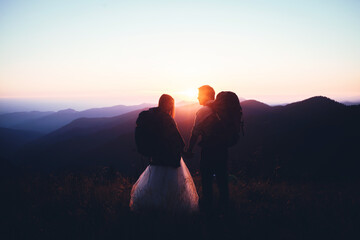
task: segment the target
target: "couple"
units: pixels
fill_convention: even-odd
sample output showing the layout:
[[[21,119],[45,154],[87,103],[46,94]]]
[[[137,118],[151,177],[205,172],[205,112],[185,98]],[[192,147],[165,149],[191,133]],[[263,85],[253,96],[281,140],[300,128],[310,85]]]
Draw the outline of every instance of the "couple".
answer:
[[[134,210],[151,209],[161,209],[167,212],[193,212],[198,210],[198,202],[199,198],[192,178],[181,156],[192,157],[192,151],[200,136],[201,156],[200,166],[202,182],[202,197],[200,207],[206,211],[210,211],[212,204],[212,181],[215,174],[218,185],[220,197],[219,203],[221,208],[225,211],[229,198],[227,166],[228,148],[236,143],[241,123],[241,107],[236,94],[229,92],[220,92],[215,100],[215,90],[207,84],[199,88],[198,100],[202,107],[197,112],[188,147],[184,152],[185,145],[174,120],[174,99],[170,96],[165,94],[160,97],[158,107],[140,113],[136,123],[135,138],[139,153],[150,158],[150,164],[141,175],[133,187],[131,193],[130,208]],[[225,111],[231,108],[231,112]]]

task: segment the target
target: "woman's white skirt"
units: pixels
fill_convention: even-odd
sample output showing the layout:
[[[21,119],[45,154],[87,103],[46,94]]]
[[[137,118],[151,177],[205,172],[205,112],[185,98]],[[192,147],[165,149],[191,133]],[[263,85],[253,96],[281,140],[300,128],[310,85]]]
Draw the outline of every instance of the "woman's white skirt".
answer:
[[[156,209],[163,210],[169,212],[183,212],[187,213],[199,210],[198,209],[198,196],[194,182],[186,165],[182,158],[180,162],[180,167],[176,168],[170,167],[149,165],[141,175],[132,188],[131,194],[130,205],[131,210]]]

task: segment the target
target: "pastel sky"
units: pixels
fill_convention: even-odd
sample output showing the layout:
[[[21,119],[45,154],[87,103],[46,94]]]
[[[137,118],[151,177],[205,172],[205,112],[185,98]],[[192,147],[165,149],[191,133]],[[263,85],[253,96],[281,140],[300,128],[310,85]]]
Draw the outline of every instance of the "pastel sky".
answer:
[[[204,84],[211,84],[216,91],[232,90],[245,99],[255,99],[268,103],[281,103],[300,100],[317,95],[327,96],[339,101],[360,101],[360,0],[286,0],[282,1],[260,0],[245,1],[215,0],[198,1],[194,0],[167,1],[135,0],[128,1],[84,0],[0,0],[0,98],[18,100],[23,99],[46,102],[67,101],[68,105],[83,102],[82,108],[93,106],[155,102],[162,93],[172,94],[178,100],[196,100],[194,93],[198,87]]]

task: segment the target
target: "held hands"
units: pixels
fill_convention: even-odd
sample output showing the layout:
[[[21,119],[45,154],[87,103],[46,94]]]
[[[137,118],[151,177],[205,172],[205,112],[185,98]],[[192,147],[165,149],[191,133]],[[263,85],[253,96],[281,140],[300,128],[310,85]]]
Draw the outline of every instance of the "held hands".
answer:
[[[197,141],[198,136],[196,135],[192,135],[190,139],[189,144],[182,153],[182,156],[185,158],[192,158],[194,157],[194,153],[192,152],[193,148],[195,145]]]

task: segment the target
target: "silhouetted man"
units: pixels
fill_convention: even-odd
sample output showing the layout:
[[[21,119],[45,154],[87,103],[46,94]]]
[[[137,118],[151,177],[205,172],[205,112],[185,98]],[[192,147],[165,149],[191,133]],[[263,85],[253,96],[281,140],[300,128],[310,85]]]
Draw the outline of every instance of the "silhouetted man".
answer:
[[[212,185],[213,181],[213,177],[215,174],[220,196],[219,203],[222,210],[226,210],[229,198],[227,165],[228,153],[227,146],[225,142],[218,139],[214,139],[213,128],[213,124],[218,116],[216,114],[210,106],[213,101],[214,103],[215,95],[215,91],[210,85],[204,85],[199,88],[198,101],[203,107],[199,109],[196,115],[187,152],[192,153],[193,148],[197,142],[198,138],[201,137],[201,140],[198,145],[202,148],[201,152],[200,169],[202,180],[202,189],[203,197],[200,202],[200,206],[203,210],[207,211],[211,210],[213,198],[213,190]]]

